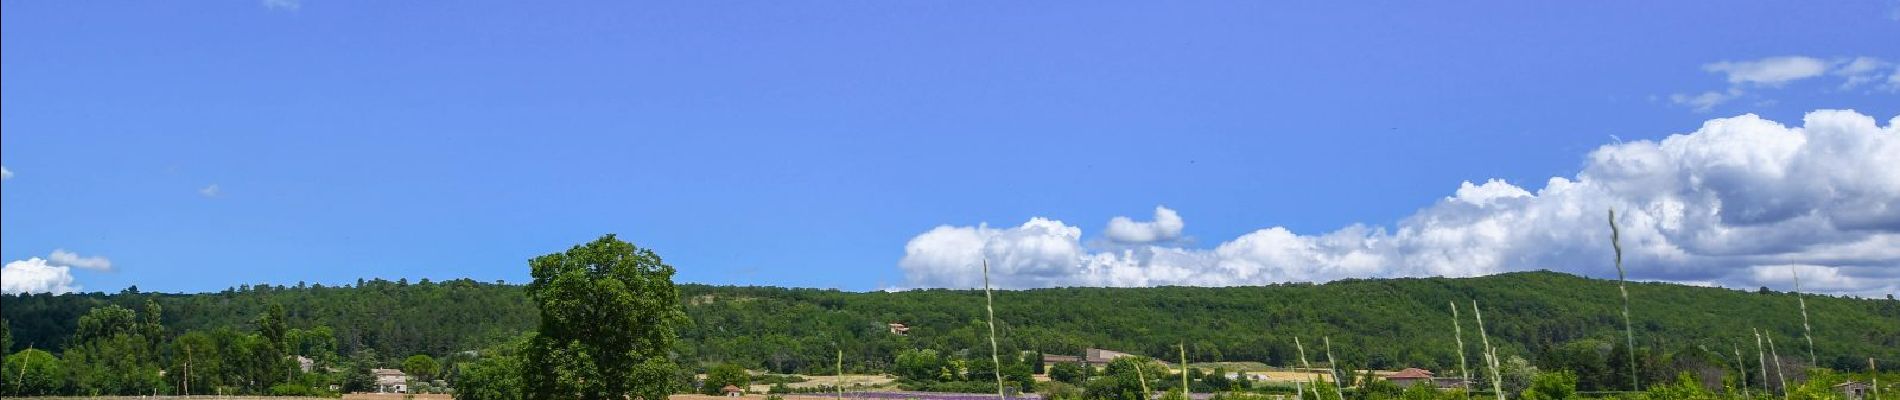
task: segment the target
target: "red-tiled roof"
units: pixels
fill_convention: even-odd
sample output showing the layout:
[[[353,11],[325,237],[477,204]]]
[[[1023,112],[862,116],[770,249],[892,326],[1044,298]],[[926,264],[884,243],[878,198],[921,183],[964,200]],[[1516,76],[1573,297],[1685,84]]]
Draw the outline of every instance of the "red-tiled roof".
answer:
[[[733,385],[726,385],[721,391],[729,393],[736,392],[741,392],[741,389]]]
[[[1406,368],[1395,374],[1388,376],[1387,379],[1429,379],[1433,377],[1433,374],[1429,371],[1417,368]]]

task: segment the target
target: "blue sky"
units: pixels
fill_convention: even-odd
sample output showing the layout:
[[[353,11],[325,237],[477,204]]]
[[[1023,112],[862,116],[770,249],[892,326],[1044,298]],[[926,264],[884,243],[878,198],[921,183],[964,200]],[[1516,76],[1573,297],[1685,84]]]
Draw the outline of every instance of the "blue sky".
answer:
[[[1847,129],[1886,142],[1900,107],[1900,2],[1607,2],[1579,8],[1524,2],[1261,4],[1257,3],[682,2],[676,3],[348,2],[275,0],[260,2],[5,2],[0,18],[0,158],[8,172],[0,193],[0,258],[65,269],[79,290],[211,291],[247,283],[342,283],[370,277],[525,281],[527,259],[610,233],[661,253],[687,282],[871,289],[964,284],[939,278],[971,254],[1010,258],[1009,229],[1039,216],[1060,222],[1053,237],[1076,242],[1052,261],[1016,256],[1006,286],[1238,284],[1361,276],[1466,275],[1548,267],[1601,277],[1607,262],[1557,250],[1475,270],[1412,269],[1395,260],[1316,273],[1276,264],[1246,279],[1072,279],[1088,258],[1127,250],[1154,272],[1172,258],[1214,257],[1218,248],[1279,226],[1310,241],[1357,225],[1393,231],[1451,201],[1462,184],[1500,180],[1536,193],[1554,176],[1576,180],[1618,141],[1652,143],[1745,113],[1796,128],[1817,109],[1852,109],[1878,126]],[[1879,213],[1868,230],[1824,221],[1840,240],[1680,245],[1692,253],[1761,255],[1752,259],[1712,258],[1634,274],[1642,278],[1742,287],[1781,282],[1760,268],[1793,264],[1874,284],[1820,290],[1859,294],[1891,293],[1900,283],[1900,257],[1878,249],[1900,235]],[[1102,236],[1111,218],[1152,221],[1158,204],[1180,214],[1186,226],[1134,244]],[[1856,200],[1878,205],[1900,176],[1835,175],[1837,185],[1867,187]],[[1733,220],[1732,211],[1706,231],[1659,230],[1658,241],[1781,222]],[[976,248],[930,248],[932,229],[968,230]],[[1804,205],[1808,215],[1856,212],[1841,196]],[[1666,191],[1687,199],[1740,193],[1699,187]],[[1875,145],[1865,165],[1895,160]],[[1848,248],[1874,248],[1870,255],[1848,257]]]

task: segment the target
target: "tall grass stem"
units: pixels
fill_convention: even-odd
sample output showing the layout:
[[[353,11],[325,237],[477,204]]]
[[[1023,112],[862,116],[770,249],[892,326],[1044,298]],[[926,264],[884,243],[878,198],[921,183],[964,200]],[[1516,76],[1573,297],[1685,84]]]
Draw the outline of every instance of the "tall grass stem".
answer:
[[[1619,291],[1622,298],[1622,316],[1625,323],[1626,343],[1629,359],[1629,367],[1632,391],[1640,391],[1639,375],[1637,371],[1637,366],[1629,304],[1630,304],[1629,296],[1626,287],[1626,274],[1622,264],[1622,251],[1620,245],[1620,231],[1616,223],[1616,217],[1614,209],[1610,209],[1608,213],[1608,222],[1612,232],[1611,239],[1615,256],[1614,262],[1618,272],[1619,284]]]
[[[982,267],[986,305],[986,310],[988,318],[989,341],[992,346],[991,353],[993,374],[998,387],[999,398],[1003,399],[1007,398],[1001,375],[1002,366],[1000,362],[999,350],[996,339],[995,318],[987,258],[982,261]]]

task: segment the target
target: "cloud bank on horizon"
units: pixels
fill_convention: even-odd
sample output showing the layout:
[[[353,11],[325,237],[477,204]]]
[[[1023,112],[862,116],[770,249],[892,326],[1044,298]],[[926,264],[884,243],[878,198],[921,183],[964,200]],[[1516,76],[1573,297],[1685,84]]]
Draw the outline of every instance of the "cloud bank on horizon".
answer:
[[[113,264],[108,258],[101,256],[84,256],[62,249],[56,249],[46,258],[33,257],[23,260],[11,261],[0,267],[0,293],[12,294],[33,293],[44,293],[61,294],[79,291],[82,287],[77,283],[71,272],[75,268],[106,272],[113,271]]]
[[[1802,126],[1788,126],[1750,114],[1706,121],[1697,131],[1656,140],[1603,145],[1588,154],[1583,169],[1574,177],[1553,177],[1535,191],[1500,180],[1462,183],[1457,190],[1388,228],[1357,224],[1322,234],[1299,234],[1282,227],[1263,228],[1205,249],[1173,245],[1186,223],[1176,211],[1159,206],[1151,223],[1118,217],[1108,222],[1107,240],[1084,244],[1082,229],[1056,220],[1036,217],[1015,227],[940,226],[911,238],[899,263],[911,287],[980,287],[979,262],[989,260],[994,284],[1007,288],[1071,286],[1224,286],[1379,277],[1464,277],[1515,271],[1546,269],[1599,277],[1613,276],[1606,211],[1616,209],[1630,278],[1743,288],[1766,286],[1787,291],[1798,273],[1804,291],[1874,297],[1900,291],[1900,166],[1900,116],[1892,117],[1884,128],[1871,116],[1844,110],[1821,110],[1806,114]],[[1748,81],[1773,78],[1751,72]]]

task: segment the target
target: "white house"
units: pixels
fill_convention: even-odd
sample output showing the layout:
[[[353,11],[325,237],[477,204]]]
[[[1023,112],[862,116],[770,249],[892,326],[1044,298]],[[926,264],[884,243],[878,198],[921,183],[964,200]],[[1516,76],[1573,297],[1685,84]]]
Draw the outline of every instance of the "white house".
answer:
[[[371,371],[375,378],[375,384],[379,393],[407,393],[407,383],[409,376],[397,369],[372,369]]]

